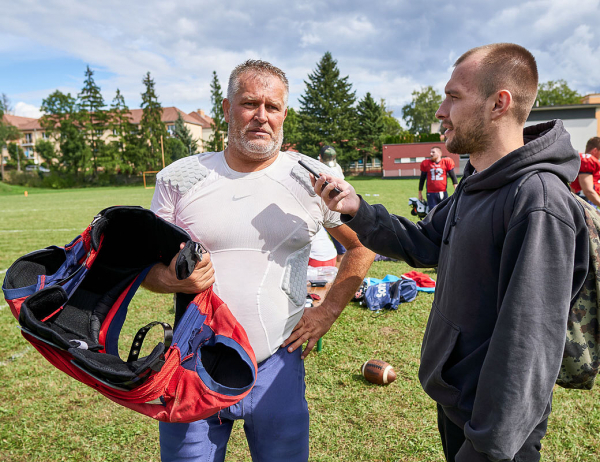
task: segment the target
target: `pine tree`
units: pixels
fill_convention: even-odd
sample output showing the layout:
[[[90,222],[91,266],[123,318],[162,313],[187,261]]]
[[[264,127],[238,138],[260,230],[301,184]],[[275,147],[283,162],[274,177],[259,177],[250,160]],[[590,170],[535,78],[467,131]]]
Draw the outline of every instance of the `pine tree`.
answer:
[[[189,150],[181,140],[177,138],[167,138],[165,146],[165,153],[166,163],[170,164],[170,163],[174,162],[179,159],[189,156]]]
[[[298,150],[302,153],[316,157],[322,145],[334,145],[339,160],[346,161],[352,159],[354,150],[353,129],[356,117],[355,109],[353,107],[356,97],[351,85],[348,81],[348,76],[341,78],[337,63],[332,57],[331,53],[326,52],[318,64],[314,73],[309,74],[304,95],[299,98],[301,107],[299,115],[301,135],[298,145]]]
[[[105,109],[105,103],[100,91],[100,87],[95,82],[93,77],[94,73],[88,65],[86,69],[83,89],[78,96],[80,102],[79,107],[81,113],[80,120],[83,126],[83,136],[90,149],[91,153],[92,164],[94,172],[98,172],[99,158],[104,154],[104,142],[101,137],[106,127],[107,121],[107,115]],[[110,159],[101,159],[102,164],[110,164]]]
[[[412,91],[413,101],[402,108],[402,114],[403,118],[407,123],[409,127],[408,131],[412,134],[429,134],[431,131],[431,124],[438,121],[435,114],[442,102],[442,96],[435,91],[432,86],[428,86],[419,90]]]
[[[192,155],[197,154],[199,149],[197,141],[193,137],[189,129],[185,125],[182,115],[178,111],[178,117],[175,123],[174,137],[180,140],[184,144],[185,148],[186,155]]]
[[[357,147],[363,158],[363,171],[365,171],[368,158],[381,157],[381,135],[384,129],[383,114],[381,106],[376,103],[368,91],[364,98],[357,104],[357,128],[356,133],[357,143]]]
[[[131,122],[131,114],[123,96],[118,88],[111,104],[109,115],[109,128],[116,139],[113,143],[115,151],[117,152],[117,160],[121,170],[129,171],[131,166],[132,170],[136,164],[140,164],[142,160],[139,148],[139,144],[136,125]]]
[[[223,99],[222,89],[217,76],[216,71],[213,71],[213,78],[210,86],[211,88],[211,102],[212,106],[211,113],[213,133],[209,138],[207,145],[208,151],[218,152],[224,150],[224,140],[227,133],[228,124],[225,122],[223,109],[222,105]]]
[[[80,119],[80,111],[76,99],[70,93],[64,94],[57,90],[42,101],[41,111],[45,114],[40,120],[41,126],[55,138],[59,145],[59,153],[57,153],[60,169],[75,174],[79,173],[83,174],[88,161],[91,155],[81,130],[83,125]]]
[[[288,107],[288,111],[287,116],[284,122],[283,127],[284,137],[282,145],[282,150],[284,151],[288,150],[293,147],[295,150],[299,142],[301,136],[299,116],[293,107]]]
[[[149,71],[143,80],[146,91],[141,95],[143,112],[140,125],[140,139],[144,157],[143,165],[137,166],[147,170],[159,170],[162,166],[162,161],[161,138],[164,141],[167,137],[167,131],[162,120],[162,108],[155,91],[155,84]]]

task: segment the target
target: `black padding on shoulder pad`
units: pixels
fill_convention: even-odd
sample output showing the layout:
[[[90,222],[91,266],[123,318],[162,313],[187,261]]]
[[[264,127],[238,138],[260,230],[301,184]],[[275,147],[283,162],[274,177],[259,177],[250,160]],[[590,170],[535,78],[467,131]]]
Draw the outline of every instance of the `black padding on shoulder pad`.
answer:
[[[91,244],[94,250],[97,252],[100,246],[100,242],[101,238],[105,231],[107,227],[109,222],[107,218],[103,216],[97,218],[94,222],[92,226],[90,235],[91,239]]]
[[[176,277],[180,280],[188,278],[193,272],[197,262],[202,261],[202,254],[197,251],[197,245],[194,241],[190,240],[186,242],[184,247],[179,253],[176,263]]]
[[[59,313],[61,308],[68,300],[68,296],[65,290],[59,286],[53,285],[41,290],[27,298],[22,304],[19,316],[19,323],[22,327],[24,331],[30,333],[48,343],[61,349],[68,349],[70,345],[67,339],[63,337],[62,333],[55,330],[51,325],[51,320],[56,318]],[[53,315],[49,321],[43,323],[41,320]]]

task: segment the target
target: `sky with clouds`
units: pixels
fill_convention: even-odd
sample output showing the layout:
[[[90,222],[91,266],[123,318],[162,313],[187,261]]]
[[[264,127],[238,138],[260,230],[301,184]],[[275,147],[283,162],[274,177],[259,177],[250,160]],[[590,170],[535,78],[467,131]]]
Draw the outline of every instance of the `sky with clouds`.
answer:
[[[251,2],[236,0],[170,2],[151,0],[103,0],[0,0],[0,93],[8,94],[17,115],[37,117],[42,100],[56,89],[76,95],[82,88],[86,66],[90,66],[108,105],[119,87],[130,108],[139,108],[143,90],[142,78],[150,70],[162,106],[175,106],[188,113],[201,108],[210,113],[210,85],[213,69],[224,88],[232,67],[249,58],[268,60],[284,70],[290,81],[290,106],[299,108],[298,97],[304,93],[306,79],[326,51],[331,52],[343,76],[348,76],[359,99],[368,91],[377,99],[384,98],[399,119],[402,106],[410,101],[412,91],[430,85],[442,92],[456,58],[470,48],[493,42],[513,42],[527,47],[537,59],[541,81],[563,79],[582,94],[600,92],[600,0],[506,0],[498,3],[473,0],[440,1],[436,0],[407,1],[305,0],[257,0]]]

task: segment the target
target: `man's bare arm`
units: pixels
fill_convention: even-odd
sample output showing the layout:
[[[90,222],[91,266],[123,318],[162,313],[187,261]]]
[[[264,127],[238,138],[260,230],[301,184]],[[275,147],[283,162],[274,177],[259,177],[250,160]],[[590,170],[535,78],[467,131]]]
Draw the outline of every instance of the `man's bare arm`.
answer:
[[[330,328],[352,298],[374,260],[375,254],[363,246],[354,232],[346,224],[328,230],[347,250],[342,261],[335,280],[322,303],[318,306],[306,308],[301,319],[295,327],[289,338],[284,341],[282,347],[288,346],[288,351],[291,352],[302,346],[306,342],[308,342],[302,354],[302,359],[306,358],[317,342]]]
[[[168,266],[161,263],[156,264],[150,271],[142,283],[142,286],[151,291],[159,293],[181,293],[194,294],[202,292],[211,286],[214,282],[214,271],[209,253],[204,253],[201,261],[197,263],[193,273],[187,278],[183,280],[176,279],[175,266],[179,253],[174,257]],[[180,249],[185,245],[182,243]]]
[[[587,174],[586,173],[578,175],[580,185],[582,189],[583,194],[596,206],[600,207],[600,195],[595,191],[594,187],[593,178],[592,174]]]

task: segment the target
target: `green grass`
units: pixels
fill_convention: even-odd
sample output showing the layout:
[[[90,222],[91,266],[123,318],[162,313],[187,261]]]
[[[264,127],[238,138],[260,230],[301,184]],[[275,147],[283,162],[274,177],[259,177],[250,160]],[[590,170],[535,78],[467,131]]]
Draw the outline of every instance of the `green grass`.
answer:
[[[443,457],[437,431],[434,404],[421,389],[417,376],[421,341],[433,296],[421,293],[414,302],[400,306],[398,311],[376,315],[352,302],[325,338],[323,352],[311,354],[306,361],[307,398],[311,414],[311,460],[326,461],[354,460],[441,461]],[[1,461],[153,461],[159,459],[157,422],[115,404],[52,367],[21,337],[8,307],[0,301],[0,397],[0,457]],[[87,226],[97,212],[110,205],[136,205],[149,206],[153,191],[140,188],[95,188],[61,191],[31,190],[24,196],[24,188],[8,187],[0,183],[0,271],[5,270],[18,256],[46,246],[67,244]],[[556,387],[553,412],[547,437],[543,441],[543,460],[561,462],[592,461],[600,459],[600,393],[597,389],[590,392],[568,391]],[[416,196],[417,180],[357,179],[351,180],[357,191],[372,203],[382,203],[395,213],[408,215],[407,198]],[[141,289],[133,299],[121,338],[121,352],[125,352],[137,328],[152,320],[172,320],[171,296],[151,293]],[[359,367],[370,358],[384,359],[393,365],[400,378],[388,387],[372,386],[360,376]],[[229,447],[228,461],[250,461],[241,423],[236,422]],[[389,273],[399,275],[411,269],[402,262],[376,262],[369,272],[369,276],[382,277]],[[160,341],[156,331],[146,344]]]

